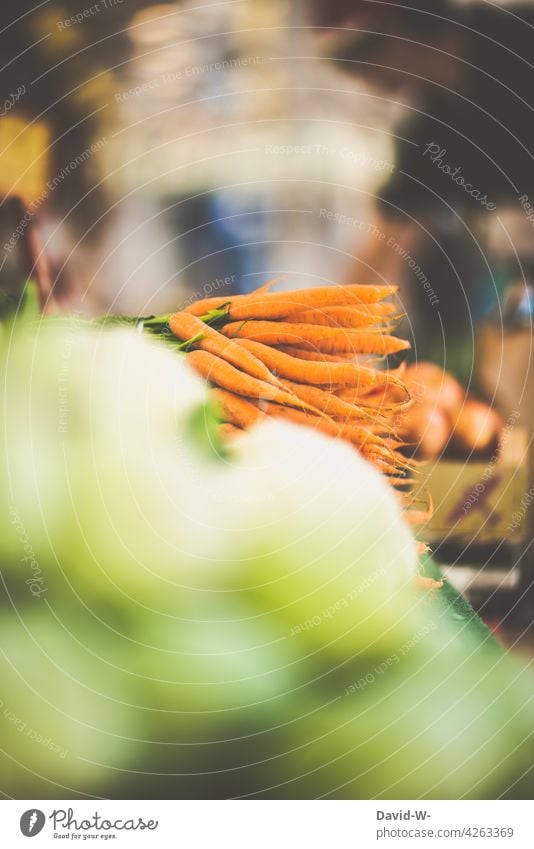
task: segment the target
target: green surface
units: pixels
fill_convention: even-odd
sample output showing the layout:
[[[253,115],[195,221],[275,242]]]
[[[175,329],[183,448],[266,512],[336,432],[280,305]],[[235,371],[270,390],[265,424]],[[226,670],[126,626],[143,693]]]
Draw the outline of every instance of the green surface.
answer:
[[[475,612],[472,607],[466,600],[446,579],[440,591],[434,594],[434,602],[438,608],[443,610],[443,618],[457,624],[459,630],[465,628],[468,633],[487,645],[504,651],[487,626]],[[441,580],[442,576],[438,566],[431,558],[426,558],[424,565],[424,572],[429,577]]]

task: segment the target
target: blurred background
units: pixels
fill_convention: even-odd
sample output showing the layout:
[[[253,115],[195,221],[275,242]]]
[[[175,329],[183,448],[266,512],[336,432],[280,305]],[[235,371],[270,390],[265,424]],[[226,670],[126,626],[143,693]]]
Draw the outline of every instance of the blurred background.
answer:
[[[0,118],[0,312],[19,295],[28,278],[37,280],[45,313],[150,315],[169,312],[203,296],[249,292],[273,277],[282,276],[281,287],[383,282],[398,284],[401,332],[412,341],[411,361],[431,361],[455,375],[465,389],[494,407],[521,435],[509,441],[504,468],[497,469],[500,494],[508,493],[505,510],[498,489],[468,512],[485,532],[477,537],[449,498],[465,503],[493,457],[441,461],[434,476],[439,500],[448,500],[447,522],[440,515],[430,539],[436,557],[502,639],[520,653],[532,654],[532,583],[534,560],[529,506],[534,499],[530,447],[534,426],[534,375],[532,371],[532,313],[534,306],[534,152],[532,146],[534,98],[534,1],[411,0],[410,5],[387,0],[193,0],[157,4],[144,0],[44,0],[27,9],[0,8],[1,75]]]
[[[7,9],[2,12],[3,68],[2,152],[3,228],[9,241],[17,196],[38,224],[49,262],[54,301],[66,300],[84,310],[163,311],[204,287],[219,285],[245,292],[274,274],[291,274],[292,282],[392,279],[401,283],[419,355],[445,359],[468,378],[473,362],[474,326],[496,308],[510,284],[529,280],[532,225],[523,199],[532,197],[532,155],[529,148],[532,107],[530,48],[534,15],[531,3],[444,2],[406,6],[380,0],[338,0],[301,4],[272,0],[154,4],[132,0],[106,0],[93,4],[48,0],[14,21]],[[17,278],[15,250],[10,250],[2,271]]]
[[[477,330],[491,317],[529,323],[533,217],[528,215],[534,189],[530,138],[533,87],[530,54],[534,9],[531,3],[439,2],[430,10],[417,1],[408,6],[382,0],[337,0],[299,4],[275,0],[154,4],[137,0],[106,0],[93,4],[48,0],[14,20],[7,8],[1,14],[3,52],[1,136],[3,278],[17,286],[32,225],[37,226],[45,257],[38,251],[52,301],[88,312],[163,312],[204,290],[249,291],[272,275],[288,274],[288,285],[387,279],[400,283],[402,303],[409,315],[405,330],[415,340],[414,356],[443,362],[469,383],[488,367],[477,361]],[[28,209],[31,220],[15,240],[9,241]]]
[[[534,427],[534,386],[530,366],[534,260],[534,171],[531,144],[534,80],[531,59],[534,3],[449,1],[403,4],[381,0],[336,0],[298,4],[283,0],[238,0],[158,4],[133,0],[102,0],[93,4],[49,0],[15,18],[7,7],[1,13],[3,111],[0,118],[2,277],[4,291],[16,292],[28,275],[39,278],[46,312],[161,314],[205,295],[250,291],[273,276],[283,275],[282,286],[384,281],[400,284],[399,307],[406,315],[401,330],[413,343],[412,360],[431,360],[454,373],[465,385],[532,434]]]
[[[417,335],[418,354],[446,358],[467,376],[473,359],[473,324],[492,312],[508,285],[529,276],[532,225],[520,198],[532,196],[532,156],[528,146],[532,104],[530,3],[438,2],[436,6],[355,0],[294,4],[280,0],[153,4],[136,0],[61,3],[49,0],[14,21],[6,9],[1,14],[4,53],[2,135],[3,227],[8,237],[15,212],[7,201],[18,196],[36,217],[47,252],[56,301],[67,300],[85,310],[161,310],[220,280],[233,291],[251,290],[267,276],[283,272],[304,282],[386,279],[398,280]],[[2,272],[15,274],[15,251],[10,252]],[[462,352],[444,344],[455,337],[462,340]],[[457,183],[458,174],[465,178],[469,191]]]

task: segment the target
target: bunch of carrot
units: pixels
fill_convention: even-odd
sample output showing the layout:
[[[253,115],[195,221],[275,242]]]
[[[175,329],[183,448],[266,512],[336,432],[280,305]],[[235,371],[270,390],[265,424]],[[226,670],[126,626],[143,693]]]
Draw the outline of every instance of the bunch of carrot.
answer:
[[[272,293],[271,282],[252,294],[204,299],[171,316],[169,323],[172,332],[186,347],[190,365],[213,386],[212,393],[222,417],[221,434],[230,439],[269,415],[316,428],[330,436],[347,440],[395,484],[406,485],[412,465],[398,450],[401,445],[394,431],[394,416],[409,403],[409,394],[397,372],[376,369],[376,359],[410,348],[408,342],[392,335],[398,310],[387,298],[395,294],[396,287],[385,285],[358,285],[332,286]]]
[[[414,528],[424,524],[431,512],[431,505],[419,510],[411,497],[412,472],[416,463],[401,454],[402,443],[395,431],[396,424],[411,403],[410,394],[401,377],[402,368],[396,371],[376,369],[376,359],[408,349],[410,343],[391,334],[399,317],[396,305],[387,299],[396,293],[397,287],[386,285],[345,285],[271,293],[274,280],[252,294],[202,299],[170,317],[169,326],[181,344],[192,367],[212,385],[211,393],[221,415],[221,436],[230,440],[269,416],[316,428],[329,436],[346,440],[381,471],[396,488],[406,512],[406,519]],[[424,589],[437,589],[443,582],[417,575],[417,584]],[[420,542],[420,552],[428,548]]]

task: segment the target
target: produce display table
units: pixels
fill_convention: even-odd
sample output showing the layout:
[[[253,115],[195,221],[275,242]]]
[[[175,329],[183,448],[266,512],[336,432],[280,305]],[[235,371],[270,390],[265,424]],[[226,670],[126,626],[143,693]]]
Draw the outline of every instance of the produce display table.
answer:
[[[443,586],[437,595],[436,605],[446,607],[446,618],[458,624],[459,631],[465,629],[482,644],[498,649],[504,650],[481,618],[459,591],[454,588],[449,582],[445,581]],[[429,577],[439,580],[441,576],[439,568],[430,557],[425,562],[425,574]]]

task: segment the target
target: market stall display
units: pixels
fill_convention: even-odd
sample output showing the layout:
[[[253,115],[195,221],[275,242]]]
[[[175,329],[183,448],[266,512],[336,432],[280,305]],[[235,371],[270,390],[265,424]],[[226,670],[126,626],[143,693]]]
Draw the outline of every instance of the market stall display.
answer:
[[[430,594],[415,590],[413,579],[420,568],[418,548],[391,482],[348,440],[265,415],[231,442],[220,437],[221,412],[251,401],[226,389],[211,389],[196,375],[178,341],[150,325],[117,327],[124,319],[88,322],[75,318],[41,319],[30,311],[3,327],[0,364],[8,414],[2,425],[0,558],[7,598],[17,606],[4,609],[2,675],[6,722],[0,726],[2,762],[10,770],[13,793],[54,797],[113,794],[113,780],[120,777],[122,793],[132,798],[179,798],[243,796],[297,798],[315,797],[482,796],[513,790],[521,795],[531,754],[522,743],[533,730],[528,705],[532,685],[523,667],[507,658],[477,618],[446,588]],[[296,412],[301,399],[290,394]],[[430,563],[428,577],[439,577]]]

